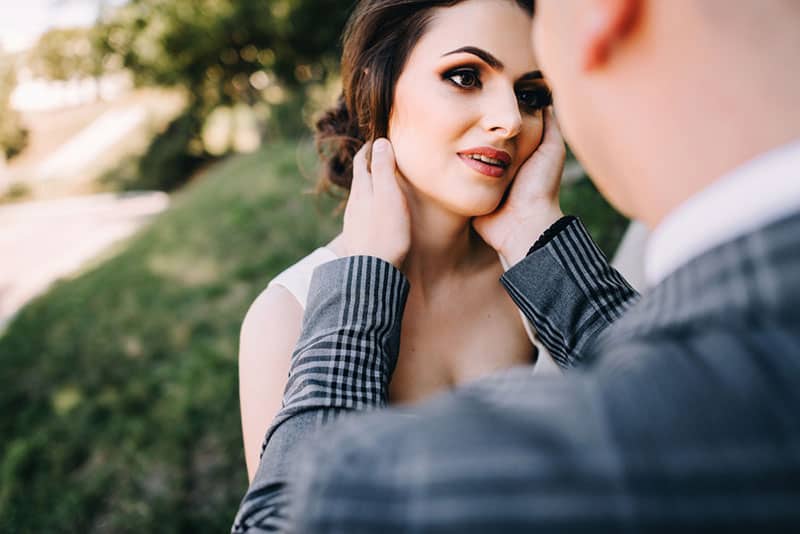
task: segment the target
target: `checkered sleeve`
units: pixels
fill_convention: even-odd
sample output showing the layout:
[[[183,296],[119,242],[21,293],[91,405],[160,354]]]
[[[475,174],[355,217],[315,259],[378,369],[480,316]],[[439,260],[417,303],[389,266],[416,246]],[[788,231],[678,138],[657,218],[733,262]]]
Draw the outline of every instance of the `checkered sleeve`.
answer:
[[[605,256],[593,241],[581,221],[574,217],[556,222],[557,229],[547,240],[534,246],[529,255],[502,275],[501,282],[520,309],[534,325],[540,338],[558,364],[564,367],[571,367],[581,363],[595,338],[624,313],[639,298],[638,294],[610,264]]]
[[[299,461],[298,453],[326,423],[344,413],[379,408],[386,405],[388,398],[388,385],[398,357],[401,321],[409,288],[408,282],[404,275],[392,265],[375,257],[353,256],[325,263],[316,269],[312,278],[301,334],[292,357],[290,372],[281,409],[266,434],[259,468],[249,489],[242,502],[232,532],[259,532],[280,531],[285,525],[287,508],[291,500],[290,466]]]

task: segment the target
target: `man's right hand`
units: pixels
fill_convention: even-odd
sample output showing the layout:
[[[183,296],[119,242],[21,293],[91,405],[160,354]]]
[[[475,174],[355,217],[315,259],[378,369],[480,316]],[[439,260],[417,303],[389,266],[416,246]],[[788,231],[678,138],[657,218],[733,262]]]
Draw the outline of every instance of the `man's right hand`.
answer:
[[[545,128],[542,142],[518,171],[506,200],[495,212],[473,219],[473,226],[483,239],[512,265],[524,258],[528,250],[545,230],[563,216],[559,204],[558,196],[561,177],[563,171],[566,153],[564,142],[552,108],[548,108],[545,117]]]
[[[390,142],[382,138],[366,144],[357,153],[353,162],[353,178],[349,197],[345,211],[342,240],[346,255],[360,255],[375,256],[391,263],[399,269],[409,251],[411,240],[410,217],[405,196],[399,185],[394,155]],[[372,153],[370,170],[367,164],[367,153],[370,149]]]

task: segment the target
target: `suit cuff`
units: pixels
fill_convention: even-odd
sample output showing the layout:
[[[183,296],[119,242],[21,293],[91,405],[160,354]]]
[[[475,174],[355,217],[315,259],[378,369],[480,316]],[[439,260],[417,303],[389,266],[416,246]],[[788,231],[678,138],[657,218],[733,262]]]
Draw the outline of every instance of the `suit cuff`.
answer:
[[[561,218],[551,225],[537,240],[529,250],[526,256],[545,246],[552,240],[562,231],[566,229],[573,222],[577,221],[577,217],[570,215],[568,215]]]
[[[638,295],[617,271],[611,267],[606,257],[592,240],[582,222],[576,217],[561,218],[547,233],[546,239],[534,246],[528,256],[510,269],[501,277],[501,281],[514,301],[535,326],[540,338],[557,362],[564,367],[575,365],[585,358],[587,350],[597,334],[621,316]]]

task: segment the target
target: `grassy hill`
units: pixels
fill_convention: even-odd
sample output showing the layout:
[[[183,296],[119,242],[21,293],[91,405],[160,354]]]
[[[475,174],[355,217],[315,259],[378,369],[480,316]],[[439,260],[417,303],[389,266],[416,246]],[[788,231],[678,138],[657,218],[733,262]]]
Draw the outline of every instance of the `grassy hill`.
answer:
[[[246,486],[239,420],[236,352],[239,326],[247,307],[272,276],[334,235],[338,224],[330,214],[333,203],[302,194],[313,185],[313,153],[307,145],[276,144],[255,154],[228,159],[175,196],[172,208],[101,263],[70,280],[65,280],[21,311],[0,340],[0,532],[226,532]],[[565,211],[581,213],[607,250],[615,246],[625,222],[605,205],[586,181],[563,193]]]
[[[63,282],[24,309],[0,342],[0,531],[145,532],[220,532],[228,529],[246,483],[239,419],[236,361],[238,329],[248,305],[274,274],[331,237],[335,229],[329,202],[320,204],[313,197],[301,193],[313,184],[312,150],[284,144],[223,162],[175,198],[173,207],[106,262],[73,279]],[[298,160],[306,172],[298,172]]]

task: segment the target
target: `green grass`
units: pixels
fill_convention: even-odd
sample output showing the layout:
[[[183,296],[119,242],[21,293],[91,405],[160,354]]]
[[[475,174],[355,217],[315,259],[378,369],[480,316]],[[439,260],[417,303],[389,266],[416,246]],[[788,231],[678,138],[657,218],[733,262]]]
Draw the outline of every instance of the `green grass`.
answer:
[[[127,245],[124,251],[89,272],[62,283],[26,307],[9,326],[0,347],[0,531],[73,532],[222,532],[228,529],[246,485],[239,419],[236,353],[239,327],[248,305],[276,273],[331,237],[337,225],[330,214],[331,202],[321,204],[302,192],[312,186],[312,151],[281,143],[258,153],[225,161],[173,199],[173,207]],[[307,171],[298,172],[298,157]]]
[[[174,197],[172,208],[121,248],[121,252],[77,277],[64,281],[26,307],[8,327],[0,346],[0,532],[223,532],[228,529],[246,485],[239,419],[236,352],[239,326],[249,304],[273,275],[331,237],[339,226],[330,213],[335,201],[319,201],[302,193],[313,184],[313,156],[309,146],[286,143],[222,162]],[[562,203],[566,210],[581,213],[608,251],[614,247],[624,220],[607,208],[587,182],[565,191]]]

